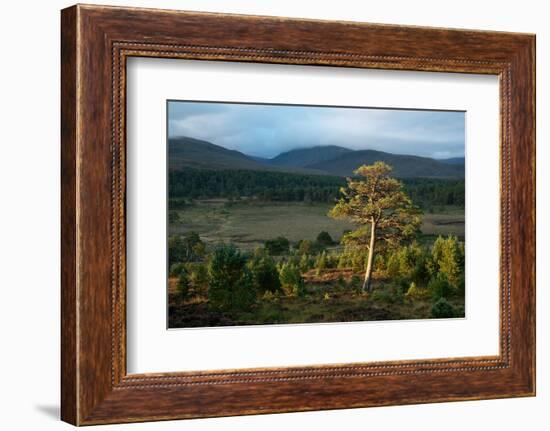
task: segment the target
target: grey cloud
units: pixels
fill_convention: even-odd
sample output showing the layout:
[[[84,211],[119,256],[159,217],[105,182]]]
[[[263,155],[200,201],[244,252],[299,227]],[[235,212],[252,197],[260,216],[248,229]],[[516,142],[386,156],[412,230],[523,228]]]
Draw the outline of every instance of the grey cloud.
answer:
[[[280,153],[294,149],[319,145],[338,145],[353,149],[374,149],[393,153],[418,155],[439,158],[464,156],[465,128],[465,117],[463,112],[445,111],[429,111],[299,106],[170,101],[169,106],[168,136],[188,136],[209,141],[230,149],[235,149],[249,155],[264,157],[273,157]]]

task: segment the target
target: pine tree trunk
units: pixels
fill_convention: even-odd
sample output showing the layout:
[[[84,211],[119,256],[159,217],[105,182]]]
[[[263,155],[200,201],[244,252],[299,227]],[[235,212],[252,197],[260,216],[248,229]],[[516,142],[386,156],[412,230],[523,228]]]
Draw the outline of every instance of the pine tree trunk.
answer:
[[[362,288],[362,292],[372,292],[371,280],[371,276],[373,267],[374,255],[374,251],[376,239],[376,223],[372,220],[371,227],[371,233],[369,247],[369,252],[366,271]]]

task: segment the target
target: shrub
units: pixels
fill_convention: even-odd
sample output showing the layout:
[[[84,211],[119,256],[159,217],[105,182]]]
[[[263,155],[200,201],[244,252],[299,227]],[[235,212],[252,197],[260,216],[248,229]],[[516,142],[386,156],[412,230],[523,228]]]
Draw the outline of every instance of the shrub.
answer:
[[[279,298],[277,294],[275,294],[270,291],[265,291],[265,292],[262,296],[262,300],[266,301],[267,302],[277,302]]]
[[[441,298],[447,298],[451,296],[454,292],[453,288],[449,283],[444,275],[438,274],[430,279],[430,281],[428,284],[428,289],[433,299],[437,300]]]
[[[206,266],[204,263],[196,262],[184,264],[187,271],[190,284],[193,288],[198,290],[206,288],[208,283],[208,271]]]
[[[282,264],[279,273],[280,280],[282,288],[286,295],[291,296],[298,296],[300,297],[305,295],[305,288],[303,279],[301,276],[300,269],[295,265],[289,262]]]
[[[203,257],[205,252],[205,246],[199,236],[196,232],[188,232],[183,237],[180,235],[176,235],[169,238],[168,245],[168,257],[170,266],[175,263],[188,262],[195,261]]]
[[[396,284],[401,293],[405,295],[409,289],[410,287],[410,282],[406,279],[400,277],[396,279]]]
[[[326,252],[322,252],[318,257],[315,263],[316,270],[317,275],[320,275],[323,270],[327,268],[327,257]]]
[[[427,282],[430,274],[427,268],[428,258],[428,251],[415,242],[407,246],[401,247],[387,253],[386,258],[386,270],[389,277],[399,277],[414,281],[418,284]]]
[[[361,286],[361,279],[358,275],[354,274],[351,278],[350,283],[350,288],[355,289],[359,289]]]
[[[176,235],[170,237],[168,241],[168,258],[170,267],[175,263],[180,263],[184,261],[185,248],[182,237],[180,235]]]
[[[303,255],[308,255],[313,253],[314,249],[313,243],[309,240],[301,240],[296,244],[296,248],[298,252],[298,254]]]
[[[465,294],[465,276],[466,275],[462,274],[459,280],[459,282],[457,292],[460,297],[464,298]]]
[[[288,239],[284,237],[280,236],[277,238],[265,241],[264,246],[267,251],[270,255],[279,256],[277,255],[288,254],[290,244]]]
[[[189,291],[189,281],[187,273],[184,269],[183,271],[180,272],[178,279],[177,289],[179,296],[182,301],[186,299],[188,297]]]
[[[213,253],[208,266],[208,293],[209,305],[213,308],[221,310],[242,310],[247,308],[254,302],[256,294],[254,287],[253,277],[246,265],[246,258],[237,248],[232,245],[220,245]]]
[[[381,272],[385,272],[386,268],[385,261],[385,257],[381,254],[376,254],[374,258],[374,263],[373,267],[374,271],[379,273]]]
[[[279,275],[274,259],[264,250],[258,249],[249,263],[249,269],[251,270],[256,290],[261,293],[270,292],[274,293],[279,291],[281,288],[281,284],[279,279]]]
[[[309,255],[307,254],[302,254],[299,264],[300,268],[301,271],[305,273],[306,272],[313,267],[313,261]]]
[[[430,294],[430,292],[428,289],[419,287],[417,285],[415,282],[411,282],[406,294],[405,295],[407,298],[415,300],[423,299],[427,298]]]
[[[440,298],[437,302],[434,303],[431,309],[431,313],[432,317],[437,318],[450,318],[455,316],[455,310],[453,306],[444,298]]]
[[[393,296],[391,292],[385,289],[375,289],[371,294],[371,298],[376,301],[379,302],[388,303],[392,304],[391,303],[395,302],[395,298]]]
[[[445,276],[448,281],[453,287],[457,288],[459,287],[460,279],[464,271],[464,250],[463,245],[459,243],[458,239],[454,236],[450,236],[446,238],[439,236],[433,244],[431,254],[430,271],[432,275],[441,274]]]
[[[332,254],[330,253],[326,255],[326,267],[329,268],[337,268],[338,264],[338,257],[336,254]]]
[[[385,284],[381,284],[368,295],[372,300],[388,304],[403,304],[405,295],[401,291],[398,287],[391,285]]]
[[[343,268],[352,268],[355,272],[360,272],[365,271],[368,254],[367,250],[356,247],[350,246],[346,246],[345,251],[334,257],[334,263],[336,267]]]
[[[175,263],[170,266],[169,275],[171,277],[179,277],[179,275],[183,272],[185,272],[185,265],[182,263]]]
[[[316,242],[321,245],[326,246],[330,246],[334,244],[334,242],[332,238],[329,233],[325,231],[321,231],[318,235],[316,239]]]

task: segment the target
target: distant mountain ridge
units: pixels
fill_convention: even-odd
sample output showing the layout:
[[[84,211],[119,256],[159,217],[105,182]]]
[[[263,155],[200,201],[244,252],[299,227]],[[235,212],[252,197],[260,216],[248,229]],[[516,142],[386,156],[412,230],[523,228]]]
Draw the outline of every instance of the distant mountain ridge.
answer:
[[[168,145],[169,161],[169,170],[180,170],[186,168],[213,169],[232,169],[289,172],[293,173],[325,175],[350,176],[356,168],[364,164],[371,164],[377,161],[383,161],[394,167],[395,176],[403,178],[421,177],[430,178],[464,178],[464,165],[459,162],[460,158],[441,160],[418,156],[394,154],[373,150],[353,150],[336,145],[301,148],[282,153],[271,159],[249,156],[239,151],[227,149],[209,142],[187,137],[170,138]]]
[[[188,137],[179,137],[170,139],[168,144],[169,164],[170,169],[175,170],[187,167],[221,169],[240,169],[263,170],[265,165],[235,150],[230,150],[205,141]]]
[[[280,166],[297,167],[306,167],[317,163],[324,162],[345,154],[353,152],[354,151],[340,146],[332,145],[326,146],[317,146],[306,148],[300,148],[284,152],[273,158],[268,160],[269,164]]]
[[[393,154],[374,150],[358,150],[335,158],[327,161],[313,164],[308,166],[309,168],[326,172],[333,175],[344,176],[350,175],[358,167],[362,165],[370,165],[377,161],[382,161],[393,167],[393,172],[395,176],[403,178],[421,177],[430,178],[455,178],[464,176],[464,168],[458,165],[446,164],[430,158],[417,156]]]
[[[289,167],[273,165],[266,162],[271,159],[265,159],[249,156],[236,150],[230,150],[207,141],[187,137],[170,138],[168,142],[169,170],[180,170],[184,168],[210,169],[214,169],[218,170],[223,169],[262,170],[308,174],[326,174],[326,173],[305,168],[297,167],[293,168]]]
[[[440,162],[448,164],[457,165],[465,165],[465,157],[457,157],[453,158],[441,159],[436,159]]]

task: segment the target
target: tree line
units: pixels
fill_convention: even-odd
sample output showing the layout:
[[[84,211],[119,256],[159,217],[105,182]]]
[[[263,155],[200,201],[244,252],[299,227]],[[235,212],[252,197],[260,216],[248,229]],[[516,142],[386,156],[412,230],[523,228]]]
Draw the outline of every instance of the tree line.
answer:
[[[346,185],[346,178],[336,176],[301,174],[267,171],[239,170],[211,170],[187,168],[183,170],[169,172],[169,195],[171,208],[175,209],[194,199],[223,198],[233,199],[248,198],[254,198],[261,201],[314,202],[333,203],[340,197],[340,189]],[[444,179],[413,178],[401,180],[404,186],[404,190],[415,204],[424,209],[431,209],[438,206],[452,205],[463,207],[465,201],[464,180]]]

